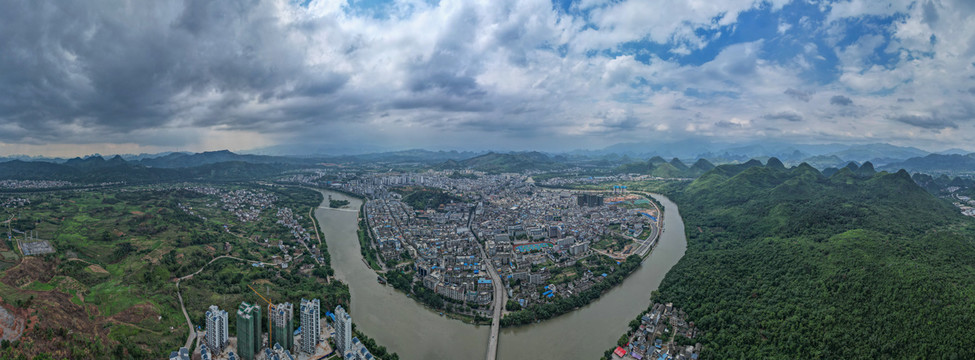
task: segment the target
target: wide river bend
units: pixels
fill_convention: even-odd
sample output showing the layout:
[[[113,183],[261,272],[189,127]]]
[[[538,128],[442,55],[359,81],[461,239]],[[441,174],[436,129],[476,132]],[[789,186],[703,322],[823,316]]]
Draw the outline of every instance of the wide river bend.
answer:
[[[356,232],[358,212],[350,209],[358,209],[363,201],[341,193],[324,190],[325,200],[315,213],[325,236],[336,277],[349,285],[352,299],[351,314],[359,329],[406,360],[449,359],[482,359],[486,353],[490,326],[474,326],[444,317],[389,287],[378,283],[375,274],[362,260]],[[665,275],[687,250],[684,226],[677,205],[664,196],[653,194],[664,207],[663,231],[657,245],[638,270],[595,302],[569,313],[540,323],[501,330],[498,358],[503,360],[518,359],[598,359],[606,349],[610,348],[627,328],[629,322],[649,306],[649,293],[657,288]],[[327,197],[351,201],[347,209],[329,209]]]

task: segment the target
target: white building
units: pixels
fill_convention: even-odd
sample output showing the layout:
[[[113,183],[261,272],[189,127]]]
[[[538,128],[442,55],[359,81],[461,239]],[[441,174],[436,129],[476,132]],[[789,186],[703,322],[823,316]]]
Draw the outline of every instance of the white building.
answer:
[[[307,354],[314,354],[317,345],[321,340],[321,330],[320,303],[318,299],[307,300],[301,298],[300,313],[300,325],[302,330],[301,347],[301,351]]]
[[[211,305],[209,309],[206,313],[206,331],[205,340],[208,347],[211,352],[218,354],[228,345],[228,312],[219,309],[216,305]]]
[[[353,349],[352,344],[353,335],[352,332],[352,320],[350,315],[340,305],[335,308],[336,324],[335,323],[336,336],[336,344],[339,354],[343,354]]]

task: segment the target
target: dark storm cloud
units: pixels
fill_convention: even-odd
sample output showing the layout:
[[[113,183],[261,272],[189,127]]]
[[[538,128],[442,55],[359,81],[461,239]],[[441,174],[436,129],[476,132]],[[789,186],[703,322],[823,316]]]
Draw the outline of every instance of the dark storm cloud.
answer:
[[[29,2],[6,3],[0,19],[0,95],[0,120],[9,129],[21,129],[0,133],[0,141],[23,141],[26,134],[36,143],[121,141],[134,130],[167,126],[177,119],[182,126],[225,124],[232,128],[250,126],[267,118],[235,116],[231,110],[249,102],[260,103],[283,98],[317,96],[334,93],[346,83],[348,75],[325,70],[310,72],[303,65],[304,50],[287,42],[285,31],[275,20],[267,17],[267,4],[250,0],[209,2],[192,0],[181,3],[156,1],[127,6],[108,1],[60,2],[41,5]]]
[[[715,122],[714,125],[719,128],[730,129],[736,129],[741,128],[744,126],[742,124],[730,122],[731,121],[722,120],[721,121]]]
[[[834,105],[843,106],[848,106],[853,104],[853,100],[848,97],[840,95],[837,95],[830,98],[830,104]]]
[[[764,119],[773,120],[784,120],[792,122],[797,122],[802,121],[803,118],[801,114],[793,112],[778,112],[780,113],[768,114],[763,116]]]
[[[783,93],[790,96],[797,100],[805,102],[809,102],[811,99],[812,93],[795,89],[789,88]]]
[[[859,19],[888,47],[870,47],[866,40],[838,47],[831,38],[860,30],[832,28],[833,20],[806,24],[809,44],[802,55],[775,51],[782,43],[753,28],[736,26],[737,14],[758,7],[771,25],[780,18],[781,2],[717,1],[703,10],[675,1],[664,16],[631,16],[659,10],[660,4],[636,0],[603,1],[591,10],[566,12],[544,0],[398,2],[365,12],[353,1],[316,1],[303,6],[292,0],[157,0],[141,2],[109,0],[38,2],[6,0],[0,13],[0,151],[4,144],[106,143],[217,146],[204,140],[225,136],[225,144],[247,136],[273,144],[293,139],[334,138],[333,133],[357,132],[378,142],[413,136],[461,143],[538,135],[524,145],[577,146],[569,138],[594,144],[691,131],[722,138],[769,129],[799,137],[822,126],[839,137],[866,136],[862,119],[882,114],[923,114],[889,116],[885,127],[870,130],[877,137],[918,132],[916,128],[963,128],[966,136],[975,113],[967,105],[975,90],[969,80],[972,47],[946,45],[971,43],[968,38],[941,29],[958,28],[958,14],[975,6],[964,0],[919,0],[907,12],[880,23],[859,17],[868,9],[847,9],[842,18]],[[871,49],[903,49],[937,56],[912,59],[912,65],[933,71],[900,71],[904,57],[877,57]],[[921,15],[939,41],[899,39],[905,24],[915,24]],[[731,41],[714,31],[714,19],[733,20],[729,27],[745,33]],[[831,18],[833,9],[808,7],[814,18]],[[809,71],[814,58],[835,71]],[[912,85],[880,91],[895,80]],[[707,46],[708,57],[695,54]]]
[[[418,60],[408,65],[408,78],[406,84],[407,89],[410,93],[407,99],[399,99],[392,105],[397,108],[435,108],[452,111],[483,111],[490,110],[491,106],[480,101],[488,93],[479,86],[476,80],[480,67],[474,51],[471,47],[477,35],[478,25],[478,15],[471,6],[465,6],[462,10],[452,15],[447,22],[448,29],[438,39],[432,55],[427,59]]]
[[[490,102],[484,102],[477,99],[471,99],[463,97],[451,96],[447,94],[438,94],[440,95],[430,96],[416,95],[393,100],[390,105],[395,109],[436,109],[453,112],[485,112],[492,111],[494,108]]]
[[[917,127],[932,130],[940,130],[950,128],[957,129],[958,125],[953,121],[940,117],[925,115],[915,115],[897,115],[889,116],[888,119]]]

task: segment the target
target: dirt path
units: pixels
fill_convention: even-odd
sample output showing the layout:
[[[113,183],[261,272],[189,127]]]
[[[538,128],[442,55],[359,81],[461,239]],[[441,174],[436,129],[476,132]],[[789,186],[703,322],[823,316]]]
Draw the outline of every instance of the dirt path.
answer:
[[[322,237],[320,236],[319,229],[319,225],[315,216],[314,215],[314,211],[315,207],[309,209],[309,217],[311,218],[315,232],[316,238],[318,242],[319,248],[320,249],[321,249],[322,243]]]
[[[195,272],[191,274],[178,278],[176,282],[177,294],[181,307],[181,309],[188,325],[189,332],[185,346],[188,350],[192,344],[193,339],[196,334],[193,325],[186,309],[181,294],[180,285],[180,281],[189,279],[201,272],[209,265],[218,260],[223,258],[227,258],[252,263],[260,263],[266,266],[269,265],[273,266],[273,264],[250,260],[227,255],[223,255],[215,258],[210,261]]]

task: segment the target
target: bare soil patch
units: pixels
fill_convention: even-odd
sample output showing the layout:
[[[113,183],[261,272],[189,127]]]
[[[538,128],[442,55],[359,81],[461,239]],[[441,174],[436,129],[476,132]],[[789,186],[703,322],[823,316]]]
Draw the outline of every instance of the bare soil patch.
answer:
[[[109,274],[109,272],[105,269],[99,265],[95,264],[92,264],[87,267],[87,269],[95,273],[102,274]]]
[[[6,271],[5,275],[0,280],[0,281],[9,286],[18,287],[33,281],[49,282],[55,273],[54,264],[49,263],[40,258],[29,256],[23,258],[20,264]]]

